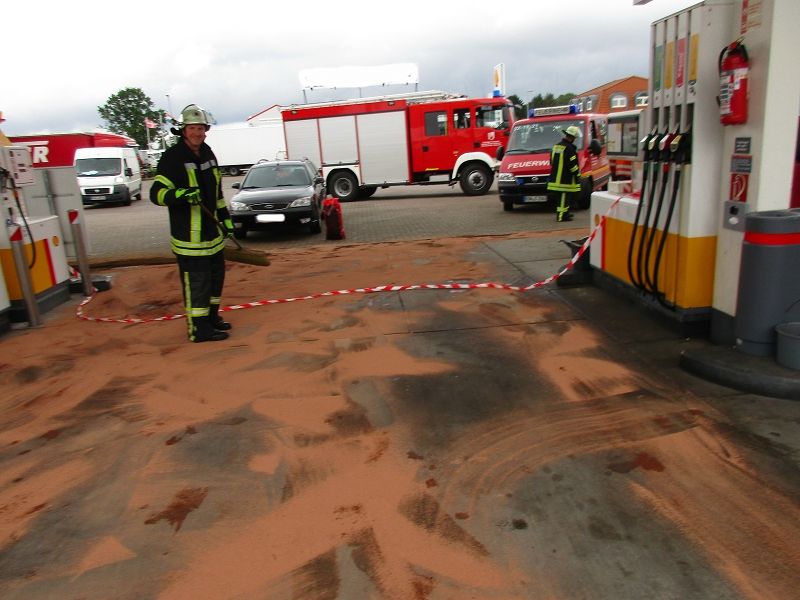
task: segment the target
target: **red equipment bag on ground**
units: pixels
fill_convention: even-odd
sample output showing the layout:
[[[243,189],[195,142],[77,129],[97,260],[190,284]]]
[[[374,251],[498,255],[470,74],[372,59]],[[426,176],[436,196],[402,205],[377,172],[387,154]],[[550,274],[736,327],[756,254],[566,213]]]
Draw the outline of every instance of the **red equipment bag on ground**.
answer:
[[[325,224],[326,232],[326,239],[333,240],[345,239],[346,236],[344,228],[341,205],[339,199],[335,197],[330,196],[323,201],[322,210],[322,216]]]

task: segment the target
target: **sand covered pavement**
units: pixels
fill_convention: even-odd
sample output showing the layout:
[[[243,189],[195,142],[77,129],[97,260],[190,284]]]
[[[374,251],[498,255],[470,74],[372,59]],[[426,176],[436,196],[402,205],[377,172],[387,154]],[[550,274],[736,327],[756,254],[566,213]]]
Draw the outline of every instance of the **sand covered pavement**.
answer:
[[[79,298],[44,315],[44,326],[0,336],[0,599],[450,599],[703,598],[789,599],[800,589],[800,482],[796,451],[767,443],[733,423],[715,403],[639,361],[548,288],[522,293],[496,289],[411,291],[337,295],[225,312],[234,328],[228,341],[188,344],[183,319],[139,324],[91,322],[74,317]],[[545,234],[520,234],[496,238],[467,238],[278,250],[268,268],[228,263],[224,306],[377,285],[493,281],[519,284],[525,276],[497,251],[503,239],[535,241]],[[182,313],[176,268],[170,264],[113,269],[113,289],[99,294],[82,309],[90,317],[149,319]]]

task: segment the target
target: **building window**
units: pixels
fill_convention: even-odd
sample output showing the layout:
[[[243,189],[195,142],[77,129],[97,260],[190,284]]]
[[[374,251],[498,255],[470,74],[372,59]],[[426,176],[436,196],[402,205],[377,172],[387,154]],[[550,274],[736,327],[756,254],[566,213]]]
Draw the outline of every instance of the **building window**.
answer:
[[[593,104],[592,97],[587,97],[589,98],[586,98],[584,104],[586,113],[593,109]]]
[[[610,109],[617,109],[626,108],[628,103],[626,95],[620,94],[615,94],[610,97]]]
[[[648,105],[648,96],[646,92],[641,92],[635,95],[635,107],[644,107]]]

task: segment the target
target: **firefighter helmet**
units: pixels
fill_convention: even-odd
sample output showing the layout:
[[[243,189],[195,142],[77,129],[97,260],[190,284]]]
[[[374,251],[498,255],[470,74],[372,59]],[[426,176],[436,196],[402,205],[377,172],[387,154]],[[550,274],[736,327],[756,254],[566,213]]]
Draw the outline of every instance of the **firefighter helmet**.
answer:
[[[181,127],[192,124],[198,124],[205,125],[207,130],[209,129],[212,121],[210,114],[196,104],[189,104],[181,111]]]
[[[572,125],[561,131],[564,132],[563,133],[576,139],[582,135],[580,130],[576,125]]]

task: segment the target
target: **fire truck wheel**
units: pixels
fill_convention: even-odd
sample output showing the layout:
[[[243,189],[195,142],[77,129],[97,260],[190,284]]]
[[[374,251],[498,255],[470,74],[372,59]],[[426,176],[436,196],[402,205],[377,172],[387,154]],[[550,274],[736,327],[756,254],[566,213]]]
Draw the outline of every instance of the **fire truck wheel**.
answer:
[[[332,175],[329,188],[331,189],[332,195],[339,198],[340,202],[347,202],[357,199],[359,191],[358,183],[354,175],[348,171],[340,171]]]
[[[362,199],[366,199],[372,196],[377,190],[377,186],[362,186],[359,190],[359,197]]]
[[[459,179],[462,190],[466,195],[482,195],[487,193],[493,182],[493,175],[487,166],[481,163],[476,162],[465,165],[462,170]]]

